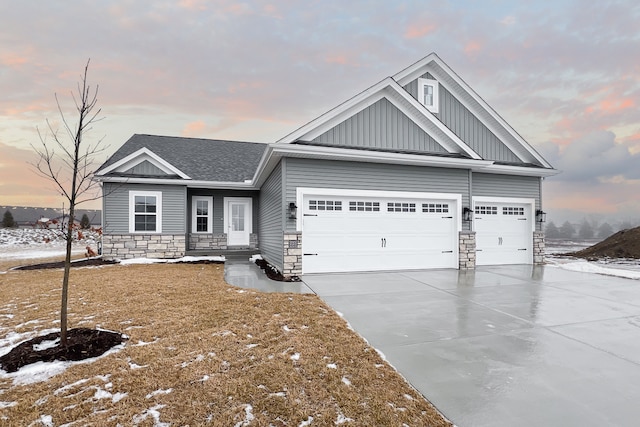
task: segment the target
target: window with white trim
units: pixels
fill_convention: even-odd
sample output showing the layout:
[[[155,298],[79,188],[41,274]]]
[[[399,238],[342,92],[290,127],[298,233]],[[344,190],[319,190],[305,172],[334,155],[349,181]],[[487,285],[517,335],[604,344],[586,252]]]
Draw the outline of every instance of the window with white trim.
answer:
[[[390,212],[416,212],[416,204],[414,203],[402,202],[391,202],[387,203],[387,211]]]
[[[160,233],[162,230],[162,192],[129,191],[129,231],[132,233]]]
[[[213,197],[207,196],[194,196],[192,199],[192,233],[212,233],[213,212]]]
[[[439,109],[439,89],[438,82],[435,80],[423,78],[418,78],[418,98],[419,102],[423,104],[428,110],[434,113],[438,113]]]

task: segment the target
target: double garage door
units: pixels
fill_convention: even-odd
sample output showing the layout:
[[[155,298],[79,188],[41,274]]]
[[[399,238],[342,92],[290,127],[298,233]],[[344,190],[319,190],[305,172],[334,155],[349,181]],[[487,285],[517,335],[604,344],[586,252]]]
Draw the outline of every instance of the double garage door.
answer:
[[[405,193],[386,193],[382,196],[363,196],[356,193],[348,194],[303,194],[302,227],[303,273],[362,271],[440,268],[458,268],[459,199],[454,198],[409,196]]]

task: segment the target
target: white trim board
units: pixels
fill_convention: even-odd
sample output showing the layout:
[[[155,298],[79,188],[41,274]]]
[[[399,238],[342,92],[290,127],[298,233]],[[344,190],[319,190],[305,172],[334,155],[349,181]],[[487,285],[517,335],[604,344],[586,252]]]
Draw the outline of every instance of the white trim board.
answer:
[[[124,172],[145,161],[148,161],[166,174],[179,176],[183,179],[191,179],[189,176],[147,148],[144,147],[105,168],[96,172],[95,176],[102,176],[113,171],[120,172]]]

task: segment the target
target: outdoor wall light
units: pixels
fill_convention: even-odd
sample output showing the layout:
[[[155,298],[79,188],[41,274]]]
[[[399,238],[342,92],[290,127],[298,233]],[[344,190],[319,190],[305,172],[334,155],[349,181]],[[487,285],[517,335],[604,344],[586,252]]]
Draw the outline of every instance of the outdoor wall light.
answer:
[[[462,217],[463,221],[469,222],[472,221],[472,216],[474,212],[473,210],[468,207],[464,207],[463,210],[462,214],[463,213]]]
[[[295,203],[294,202],[290,202],[288,205],[287,209],[288,213],[288,218],[292,219],[296,219],[297,209],[297,207]]]
[[[546,221],[546,213],[543,211],[539,209],[537,210],[536,211],[536,221],[542,223]]]

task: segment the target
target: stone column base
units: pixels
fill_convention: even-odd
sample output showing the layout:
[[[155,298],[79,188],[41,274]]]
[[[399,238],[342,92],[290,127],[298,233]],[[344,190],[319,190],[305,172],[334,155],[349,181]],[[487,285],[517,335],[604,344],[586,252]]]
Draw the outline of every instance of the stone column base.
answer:
[[[300,232],[285,232],[283,236],[284,242],[284,246],[283,253],[284,257],[283,262],[283,268],[282,275],[288,278],[301,275],[302,273],[302,236]]]
[[[459,270],[473,270],[476,266],[476,235],[475,231],[461,231],[459,234]]]
[[[533,265],[539,265],[544,264],[545,242],[545,236],[543,232],[535,231],[533,234]]]

